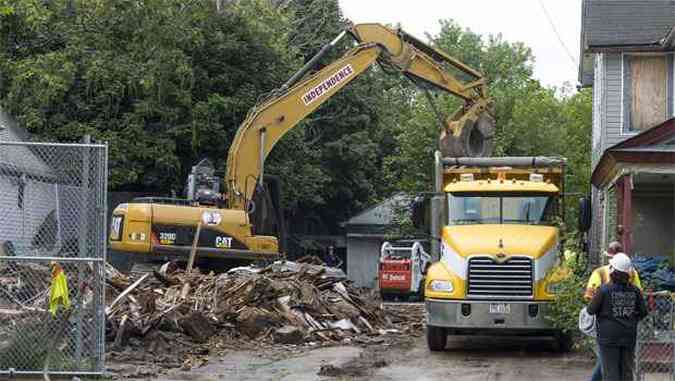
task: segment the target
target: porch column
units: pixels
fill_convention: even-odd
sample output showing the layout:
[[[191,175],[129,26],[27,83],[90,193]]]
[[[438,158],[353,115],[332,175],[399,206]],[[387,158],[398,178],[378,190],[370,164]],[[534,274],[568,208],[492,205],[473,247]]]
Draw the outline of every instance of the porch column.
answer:
[[[621,177],[617,184],[618,185],[617,188],[617,196],[621,203],[618,211],[619,217],[620,215],[619,224],[623,227],[621,237],[618,237],[621,241],[625,252],[632,256],[631,247],[632,249],[632,238],[631,240],[632,232],[632,180],[630,175],[626,175]]]

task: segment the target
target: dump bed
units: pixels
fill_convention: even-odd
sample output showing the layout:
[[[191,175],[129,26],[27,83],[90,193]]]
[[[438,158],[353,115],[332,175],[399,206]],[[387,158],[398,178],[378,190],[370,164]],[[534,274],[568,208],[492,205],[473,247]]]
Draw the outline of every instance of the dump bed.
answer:
[[[544,177],[544,181],[549,182],[561,189],[566,159],[559,157],[531,156],[520,156],[518,157],[493,157],[483,158],[461,157],[445,157],[441,159],[441,167],[444,185],[459,180],[462,174],[472,174],[476,180],[496,178],[498,172],[506,173],[506,178],[527,181],[532,173],[540,174]]]

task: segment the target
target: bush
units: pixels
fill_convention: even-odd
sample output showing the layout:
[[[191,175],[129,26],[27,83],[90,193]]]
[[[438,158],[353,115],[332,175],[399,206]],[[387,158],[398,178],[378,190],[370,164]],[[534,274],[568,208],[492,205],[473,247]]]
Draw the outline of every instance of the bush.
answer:
[[[574,343],[574,350],[590,350],[594,340],[582,334],[578,328],[578,315],[580,310],[587,304],[583,297],[588,278],[586,271],[586,264],[582,260],[577,261],[578,255],[572,252],[566,252],[563,268],[568,275],[558,284],[556,301],[548,308],[545,317],[553,326],[572,338]]]

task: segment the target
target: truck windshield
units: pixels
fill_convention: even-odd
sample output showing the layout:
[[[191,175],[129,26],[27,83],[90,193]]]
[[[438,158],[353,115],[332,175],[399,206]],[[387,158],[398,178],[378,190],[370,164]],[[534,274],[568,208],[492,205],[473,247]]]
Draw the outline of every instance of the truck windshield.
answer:
[[[500,195],[468,194],[448,194],[449,225],[470,224],[536,224],[549,225],[553,223],[553,219],[557,213],[556,198],[546,194],[510,195]]]

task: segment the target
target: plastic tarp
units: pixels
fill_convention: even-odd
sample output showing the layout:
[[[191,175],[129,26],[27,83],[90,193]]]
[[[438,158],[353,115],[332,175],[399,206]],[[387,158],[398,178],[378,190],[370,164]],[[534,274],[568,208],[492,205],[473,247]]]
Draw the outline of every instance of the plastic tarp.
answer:
[[[667,257],[661,256],[655,257],[636,257],[632,259],[633,265],[638,272],[644,287],[646,285],[653,287],[655,292],[664,290],[669,291],[675,291],[675,270],[670,265]]]

